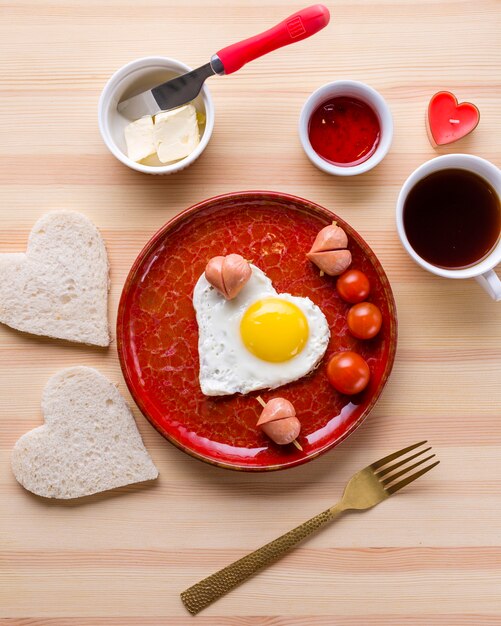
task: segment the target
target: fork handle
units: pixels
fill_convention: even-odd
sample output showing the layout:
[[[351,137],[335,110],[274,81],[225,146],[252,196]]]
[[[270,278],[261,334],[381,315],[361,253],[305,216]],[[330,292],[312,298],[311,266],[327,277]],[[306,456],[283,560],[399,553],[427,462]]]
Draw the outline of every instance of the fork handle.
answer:
[[[340,511],[334,507],[321,513],[283,535],[192,586],[181,593],[181,599],[190,613],[194,615],[241,583],[267,565],[271,563],[287,552],[304,539],[331,521]]]

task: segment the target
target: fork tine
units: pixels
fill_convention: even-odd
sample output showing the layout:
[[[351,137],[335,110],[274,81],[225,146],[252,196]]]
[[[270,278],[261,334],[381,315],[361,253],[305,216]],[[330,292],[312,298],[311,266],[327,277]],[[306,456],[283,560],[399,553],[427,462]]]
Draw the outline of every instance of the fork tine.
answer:
[[[391,495],[417,479],[429,471],[440,463],[440,461],[436,461],[430,465],[418,471],[397,483],[385,489]]]
[[[432,455],[420,460],[412,465],[404,468],[404,469],[381,480],[380,477],[381,482],[386,486],[388,485],[398,478],[407,474],[412,470],[422,465],[422,464],[435,457],[435,454]]]
[[[404,454],[415,449],[420,446],[428,442],[425,440],[418,443],[414,444],[396,452],[389,455],[375,462],[369,466],[372,470],[376,470],[380,468]]]
[[[387,474],[393,471],[399,467],[407,463],[428,451],[431,450],[431,446],[424,449],[388,467],[377,471],[377,475],[380,479]]]

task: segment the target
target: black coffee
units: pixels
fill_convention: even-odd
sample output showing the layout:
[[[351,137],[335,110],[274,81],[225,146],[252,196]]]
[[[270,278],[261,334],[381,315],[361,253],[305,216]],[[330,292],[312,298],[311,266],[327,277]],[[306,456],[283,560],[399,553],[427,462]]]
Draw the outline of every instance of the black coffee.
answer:
[[[477,263],[491,251],[498,241],[501,227],[501,213],[499,200],[496,192],[486,180],[478,175],[462,169],[447,169],[432,173],[417,183],[410,192],[405,202],[403,214],[404,228],[410,244],[421,257],[433,265],[445,268],[464,268]]]

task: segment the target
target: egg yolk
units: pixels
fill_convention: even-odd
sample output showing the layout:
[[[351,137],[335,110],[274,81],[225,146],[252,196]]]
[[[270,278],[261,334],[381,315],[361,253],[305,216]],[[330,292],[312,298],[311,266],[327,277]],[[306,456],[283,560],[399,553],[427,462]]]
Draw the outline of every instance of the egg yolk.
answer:
[[[242,318],[240,328],[242,340],[247,349],[257,357],[265,361],[277,363],[286,361],[298,355],[303,349],[308,339],[309,331],[307,319],[301,309],[291,302],[278,298],[271,297],[257,301],[248,308]]]

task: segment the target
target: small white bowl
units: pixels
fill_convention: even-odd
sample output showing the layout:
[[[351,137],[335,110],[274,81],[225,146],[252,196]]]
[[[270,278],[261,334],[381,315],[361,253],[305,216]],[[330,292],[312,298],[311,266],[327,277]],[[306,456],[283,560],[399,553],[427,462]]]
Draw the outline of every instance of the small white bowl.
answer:
[[[393,122],[391,112],[384,98],[373,88],[361,82],[349,80],[339,80],[324,85],[312,93],[305,103],[301,112],[299,122],[299,134],[301,143],[310,161],[320,169],[332,175],[345,176],[351,176],[367,172],[381,162],[388,152],[392,141],[393,133]],[[362,101],[371,107],[377,115],[380,125],[380,138],[379,143],[374,154],[362,163],[352,166],[341,166],[333,164],[320,156],[313,148],[309,139],[308,129],[311,116],[317,107],[331,98],[341,96],[352,97]]]
[[[122,67],[114,73],[105,86],[101,94],[98,107],[99,128],[103,139],[107,147],[116,158],[130,168],[147,174],[171,174],[182,170],[187,167],[197,159],[206,147],[212,134],[214,123],[214,107],[211,95],[205,84],[197,98],[193,102],[197,110],[204,114],[206,118],[204,129],[199,144],[191,154],[180,160],[170,164],[149,165],[133,161],[127,156],[124,129],[131,122],[117,111],[117,104],[124,98],[134,95],[142,90],[146,90],[177,76],[190,71],[192,68],[177,60],[167,57],[151,56],[137,59]]]

